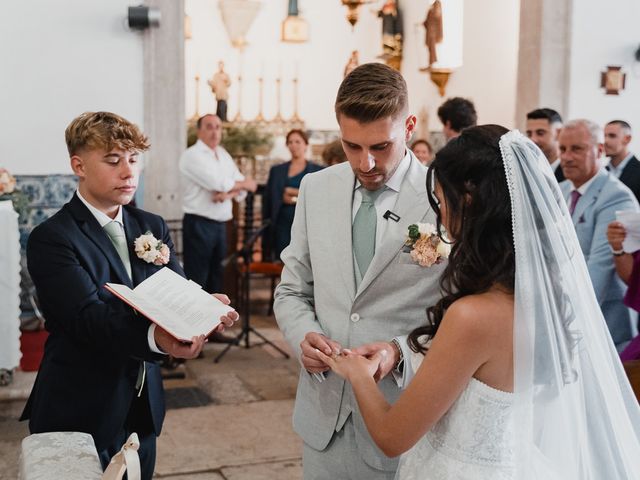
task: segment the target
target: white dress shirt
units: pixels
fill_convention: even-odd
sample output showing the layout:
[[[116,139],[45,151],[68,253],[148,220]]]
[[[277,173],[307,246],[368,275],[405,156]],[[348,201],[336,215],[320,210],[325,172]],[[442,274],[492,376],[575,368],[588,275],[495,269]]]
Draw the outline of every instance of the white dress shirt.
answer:
[[[230,199],[217,203],[213,202],[212,198],[213,192],[228,192],[232,190],[235,182],[246,179],[240,172],[233,159],[225,149],[219,146],[212,149],[199,139],[195,144],[187,149],[180,158],[179,166],[182,177],[183,209],[184,213],[195,214],[215,221],[224,222],[232,219],[232,204]],[[236,197],[236,201],[241,201],[247,193],[243,193]]]
[[[103,212],[91,205],[80,193],[77,189],[76,194],[81,201],[89,210],[98,222],[102,228],[113,221],[114,221],[120,226],[122,233],[126,238],[123,220],[122,207],[118,206],[118,211],[115,218],[111,218]],[[147,338],[150,349],[156,353],[165,354],[157,346],[154,335],[156,325],[152,322],[148,330]]]
[[[376,250],[382,243],[388,222],[393,220],[387,220],[382,217],[388,210],[392,210],[395,206],[402,182],[410,165],[411,159],[411,155],[407,149],[404,156],[393,175],[385,182],[384,191],[375,199],[374,204],[377,218],[376,227],[376,237],[374,255]],[[354,189],[352,208],[352,225],[355,218],[356,214],[362,202],[362,186],[357,178]],[[355,251],[353,251],[354,272],[357,278],[357,285],[361,283],[362,277],[355,256]]]
[[[615,177],[619,179],[622,173],[622,172],[629,162],[633,156],[633,154],[629,153],[618,165],[617,167],[612,165],[611,163],[608,164],[608,168],[611,174],[615,176]]]
[[[396,204],[402,183],[410,165],[411,157],[408,148],[404,156],[391,178],[387,180],[385,185],[386,189],[377,198],[374,203],[377,215],[376,234],[376,248],[381,245],[387,226],[389,220],[385,220],[383,217],[387,210],[393,211]],[[361,204],[362,200],[361,186],[360,182],[356,178],[352,207],[352,223]]]

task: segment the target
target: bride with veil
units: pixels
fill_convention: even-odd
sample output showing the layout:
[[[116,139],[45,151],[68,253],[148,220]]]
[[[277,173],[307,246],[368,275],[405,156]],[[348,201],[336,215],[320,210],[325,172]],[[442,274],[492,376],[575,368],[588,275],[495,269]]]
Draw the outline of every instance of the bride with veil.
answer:
[[[640,478],[640,409],[627,380],[598,305],[568,210],[543,152],[521,134],[496,125],[469,128],[439,151],[428,173],[429,200],[438,218],[438,231],[445,227],[453,246],[441,283],[444,298],[427,309],[427,325],[414,331],[409,337],[416,373],[411,383],[394,405],[388,404],[373,381],[382,355],[366,358],[344,350],[342,355],[329,357],[317,352],[334,372],[351,382],[363,417],[374,441],[389,457],[402,454],[396,478],[400,480],[427,479],[489,480],[506,479],[608,480]]]

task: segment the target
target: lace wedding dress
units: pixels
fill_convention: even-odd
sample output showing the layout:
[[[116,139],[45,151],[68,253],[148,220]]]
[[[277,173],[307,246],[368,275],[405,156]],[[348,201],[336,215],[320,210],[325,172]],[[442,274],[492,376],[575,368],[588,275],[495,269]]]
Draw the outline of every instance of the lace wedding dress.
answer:
[[[421,440],[410,450],[401,456],[395,480],[514,480],[513,457],[514,436],[513,415],[513,394],[497,390],[473,378],[448,411]]]

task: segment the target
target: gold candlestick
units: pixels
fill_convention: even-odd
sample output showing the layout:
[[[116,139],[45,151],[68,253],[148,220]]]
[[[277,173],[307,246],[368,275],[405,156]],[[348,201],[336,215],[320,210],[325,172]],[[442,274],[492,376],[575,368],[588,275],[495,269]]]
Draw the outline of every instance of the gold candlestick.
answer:
[[[242,76],[238,74],[238,105],[237,112],[233,120],[235,122],[242,122],[241,108],[242,104]]]
[[[258,80],[259,84],[259,111],[254,121],[259,122],[264,122],[265,120],[263,113],[263,78],[259,76]]]
[[[293,79],[294,93],[293,91],[294,96],[293,103],[294,107],[294,111],[292,116],[291,119],[292,122],[299,122],[302,120],[299,116],[298,111],[298,79],[297,77]]]
[[[195,81],[195,106],[194,113],[191,118],[191,120],[196,120],[200,117],[199,110],[199,87],[200,77],[201,76],[197,75],[194,77]]]
[[[276,79],[276,90],[277,108],[277,112],[273,120],[274,121],[279,122],[283,122],[283,118],[281,114],[281,78],[279,77],[277,78]]]

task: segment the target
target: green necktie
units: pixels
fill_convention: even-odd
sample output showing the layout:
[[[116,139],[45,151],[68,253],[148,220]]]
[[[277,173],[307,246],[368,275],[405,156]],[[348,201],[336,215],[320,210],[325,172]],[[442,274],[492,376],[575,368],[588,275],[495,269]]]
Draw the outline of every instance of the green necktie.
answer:
[[[130,279],[132,279],[132,277],[130,261],[126,238],[123,229],[118,222],[112,221],[103,227],[109,237],[117,252],[128,274]]]
[[[385,186],[375,191],[369,191],[361,187],[362,202],[355,216],[352,227],[352,242],[355,258],[362,277],[364,276],[373,258],[375,251],[376,232],[377,220],[377,212],[374,204],[379,195],[385,190]]]
[[[132,275],[129,255],[126,237],[122,228],[119,223],[115,221],[112,221],[103,227],[115,248],[128,274],[130,279],[132,279]],[[146,373],[145,361],[140,361],[138,374],[135,387],[138,392],[138,396],[141,395]]]

